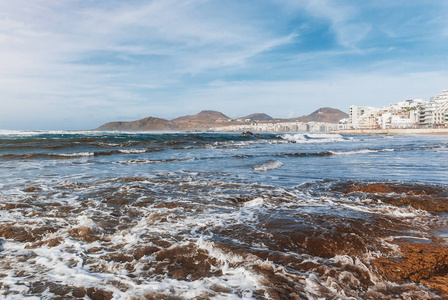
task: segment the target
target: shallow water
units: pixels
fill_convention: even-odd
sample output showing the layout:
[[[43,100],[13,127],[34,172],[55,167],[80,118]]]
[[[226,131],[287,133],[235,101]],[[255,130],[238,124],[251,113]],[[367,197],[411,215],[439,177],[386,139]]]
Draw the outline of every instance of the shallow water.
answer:
[[[421,191],[413,197],[422,202],[433,190],[441,198],[445,197],[448,179],[448,141],[445,136],[350,136],[315,134],[265,134],[250,136],[228,133],[154,134],[136,133],[66,132],[22,132],[0,131],[0,295],[12,299],[32,298],[157,299],[312,299],[321,297],[347,299],[431,299],[438,296],[437,292],[416,281],[393,282],[384,277],[374,263],[380,257],[393,256],[398,247],[394,241],[405,238],[432,242],[436,236],[446,239],[444,228],[448,227],[446,214],[394,203],[401,191]],[[396,190],[381,197],[369,192],[348,190],[347,186],[359,184],[392,184]]]

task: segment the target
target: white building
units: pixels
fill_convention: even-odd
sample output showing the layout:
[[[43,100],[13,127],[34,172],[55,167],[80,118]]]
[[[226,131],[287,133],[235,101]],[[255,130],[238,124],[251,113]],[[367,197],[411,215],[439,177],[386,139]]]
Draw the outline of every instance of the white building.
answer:
[[[355,129],[366,128],[370,128],[369,119],[371,115],[371,113],[378,109],[374,107],[364,106],[359,106],[353,105],[349,107],[349,123],[351,128]]]
[[[392,128],[416,128],[419,124],[419,117],[420,107],[425,106],[428,102],[421,99],[414,99],[400,102],[386,107],[380,108],[360,106],[349,106],[349,125],[345,126],[346,127],[356,129],[374,129],[379,128],[383,129]],[[342,123],[339,127],[343,127]]]
[[[434,127],[447,126],[448,124],[448,90],[444,90],[443,92],[435,97],[432,97],[429,102],[422,106],[419,111],[419,125],[425,127],[430,127],[430,128]]]
[[[418,126],[419,122],[419,108],[427,104],[428,102],[421,99],[415,99],[413,100],[406,100],[390,106],[388,110],[388,114],[390,115],[389,120],[383,128],[414,128]]]
[[[310,122],[306,123],[298,122],[254,122],[252,123],[230,125],[219,127],[213,127],[212,129],[215,131],[242,131],[265,132],[330,132],[338,129],[338,124],[318,122]]]
[[[341,119],[338,123],[338,130],[345,130],[350,129],[350,125],[349,118],[345,118]]]

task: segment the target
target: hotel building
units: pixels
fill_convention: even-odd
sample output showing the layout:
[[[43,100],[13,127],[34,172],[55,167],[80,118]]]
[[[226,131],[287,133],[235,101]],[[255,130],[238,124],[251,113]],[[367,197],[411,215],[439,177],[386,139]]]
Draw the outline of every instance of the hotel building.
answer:
[[[431,98],[429,102],[421,99],[406,100],[386,107],[380,108],[353,105],[349,107],[349,118],[341,120],[339,124],[339,129],[377,129],[400,128],[413,128],[424,127],[428,128],[441,127],[448,127],[448,90],[444,90],[441,94]]]

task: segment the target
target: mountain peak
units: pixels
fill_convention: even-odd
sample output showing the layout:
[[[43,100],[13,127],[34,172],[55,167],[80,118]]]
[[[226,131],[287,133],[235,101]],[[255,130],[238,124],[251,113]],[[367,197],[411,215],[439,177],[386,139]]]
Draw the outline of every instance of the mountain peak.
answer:
[[[139,120],[126,122],[124,121],[111,122],[104,124],[96,129],[100,131],[138,131],[161,130],[161,131],[168,130],[172,130],[176,127],[169,121],[164,119],[152,117],[148,117]]]
[[[212,110],[204,110],[196,114],[184,116],[169,121],[161,118],[149,117],[134,121],[126,122],[110,122],[103,125],[95,130],[114,131],[179,131],[202,130],[212,130],[215,128],[235,124],[232,119],[220,112]],[[291,119],[274,119],[270,116],[264,113],[255,113],[236,119],[239,121],[243,120],[273,122],[287,122],[296,121],[305,123],[312,122],[338,123],[339,119],[348,118],[347,114],[337,109],[327,107],[323,107],[315,111],[309,115]]]
[[[323,107],[306,116],[304,116],[297,118],[291,119],[293,120],[306,123],[307,122],[319,122],[334,123],[338,123],[340,119],[347,118],[348,114],[338,109],[336,109],[328,107]]]
[[[274,119],[270,116],[264,113],[255,113],[251,114],[237,119],[247,120],[248,119],[252,121],[269,121]]]
[[[217,111],[211,110],[204,110],[195,115],[189,115],[177,118],[172,120],[172,122],[178,123],[189,122],[201,122],[199,123],[219,122],[228,121],[232,119],[228,117],[222,113]]]

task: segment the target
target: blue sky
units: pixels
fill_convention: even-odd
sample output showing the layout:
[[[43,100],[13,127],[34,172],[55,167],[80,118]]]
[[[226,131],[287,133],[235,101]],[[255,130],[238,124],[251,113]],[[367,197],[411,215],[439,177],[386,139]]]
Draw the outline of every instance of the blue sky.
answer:
[[[219,110],[231,117],[238,117],[255,112],[264,112],[276,117],[293,117],[305,115],[325,105],[346,111],[351,104],[381,106],[408,99],[419,98],[427,99],[448,88],[448,1],[434,0],[403,1],[399,0],[342,1],[334,0],[158,0],[154,1],[76,0],[16,0],[0,2],[0,129],[84,129],[95,128],[107,121],[136,119],[153,116],[171,119],[181,115],[193,114],[205,109]]]

